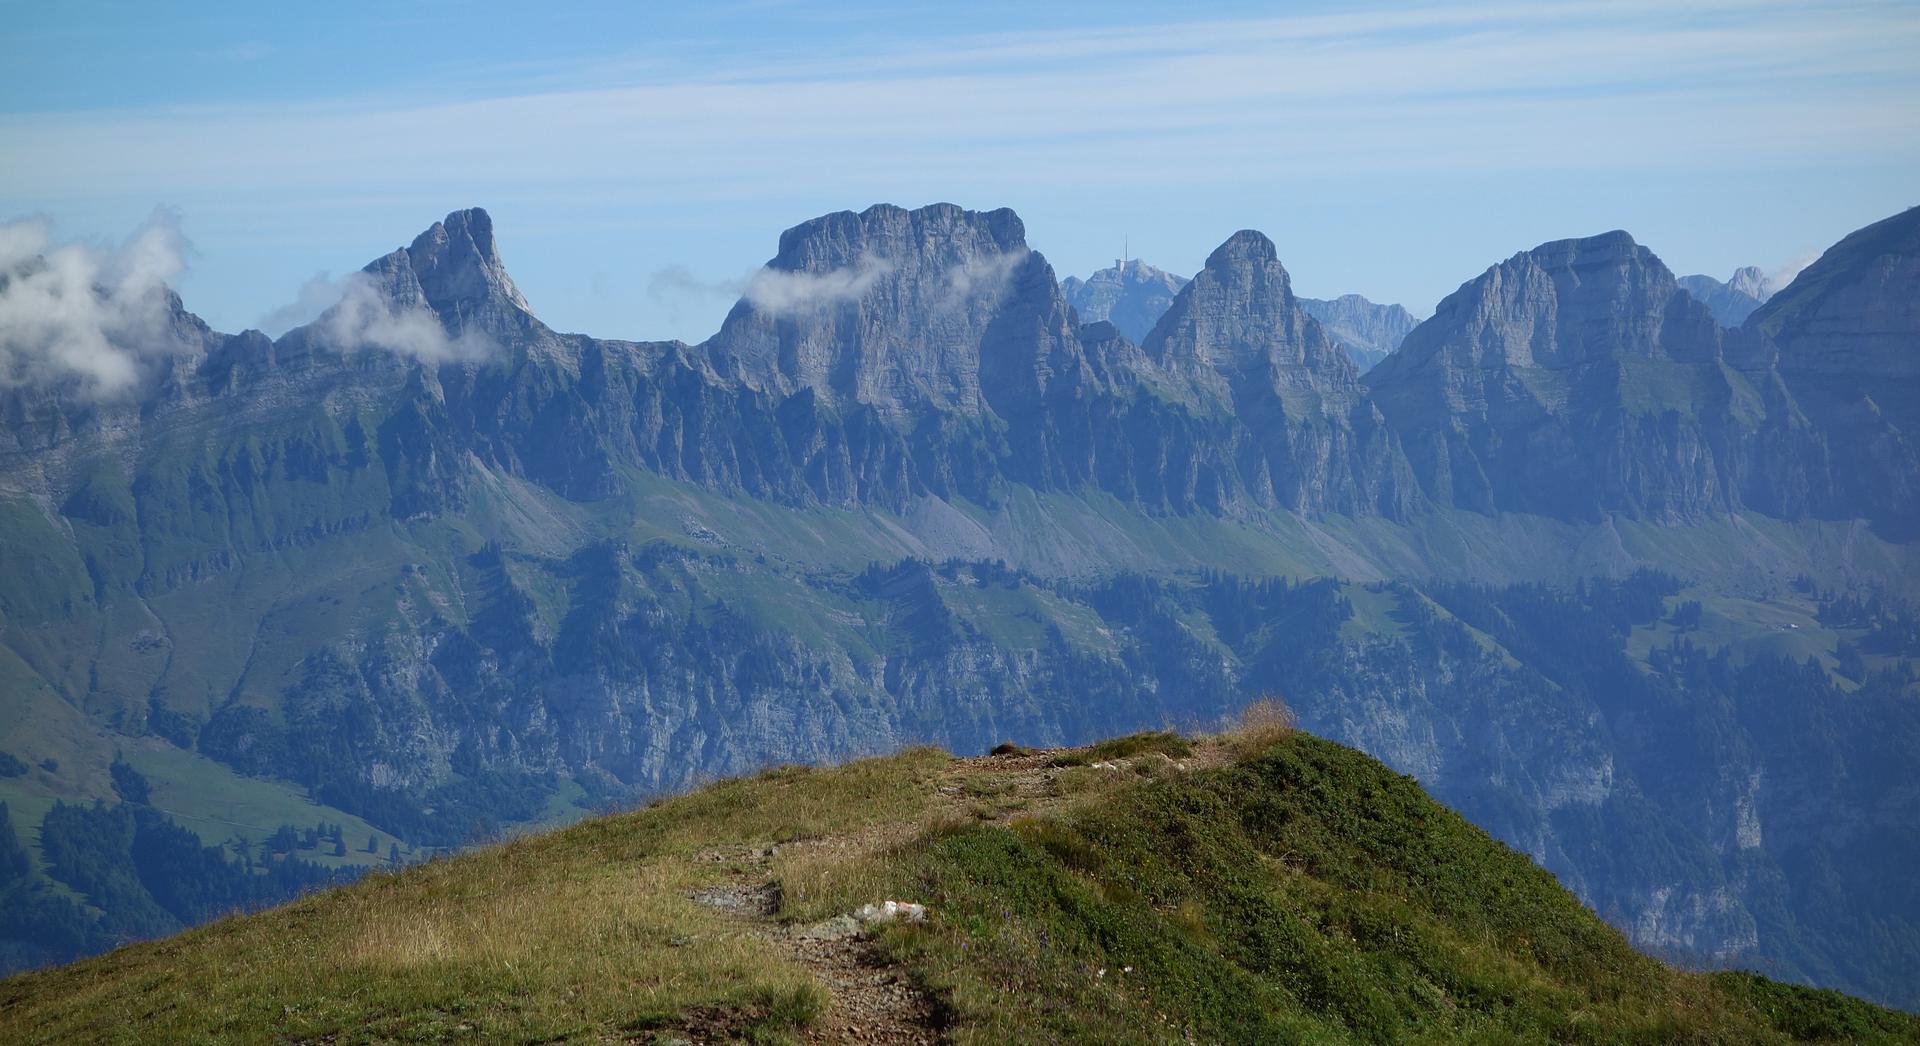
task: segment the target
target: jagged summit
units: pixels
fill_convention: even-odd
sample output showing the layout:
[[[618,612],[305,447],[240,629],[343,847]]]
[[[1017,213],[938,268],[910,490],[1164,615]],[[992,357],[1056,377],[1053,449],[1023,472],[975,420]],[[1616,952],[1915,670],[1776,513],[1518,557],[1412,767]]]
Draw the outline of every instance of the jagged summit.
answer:
[[[1440,354],[1451,366],[1481,368],[1498,364],[1560,370],[1610,357],[1663,355],[1690,358],[1718,351],[1714,325],[1705,307],[1680,294],[1671,271],[1649,250],[1620,230],[1590,237],[1552,241],[1518,253],[1465,284],[1438,304],[1434,317],[1406,336],[1400,351],[1370,374],[1370,384],[1386,384],[1401,379]]]
[[[1241,231],[1228,238],[1180,293],[1141,347],[1145,357],[1174,381],[1186,384],[1202,410],[1224,410],[1248,428],[1251,446],[1239,454],[1239,473],[1257,497],[1300,510],[1332,509],[1398,517],[1411,510],[1415,491],[1395,438],[1362,401],[1357,368],[1343,349],[1301,308],[1271,240],[1256,231]]]
[[[1772,296],[1776,291],[1771,281],[1762,270],[1755,266],[1745,266],[1735,270],[1727,285],[1730,289],[1762,301]]]
[[[374,287],[384,300],[399,308],[425,307],[456,327],[477,323],[484,328],[532,317],[530,307],[509,276],[497,250],[491,217],[481,208],[454,211],[419,234],[410,245],[370,262],[362,271],[374,280]]]
[[[1701,274],[1680,277],[1678,281],[1682,288],[1709,307],[1715,318],[1723,327],[1734,328],[1741,326],[1749,315],[1775,293],[1776,289],[1763,271],[1753,266],[1746,266],[1736,270],[1726,282]]]
[[[490,215],[478,207],[453,212],[418,235],[406,251],[429,304],[437,311],[449,311],[482,304],[505,304],[530,313],[531,309],[507,273],[499,255]]]
[[[1216,378],[1259,370],[1279,384],[1295,385],[1305,370],[1340,386],[1351,387],[1357,374],[1351,361],[1334,347],[1318,324],[1301,310],[1291,288],[1291,281],[1270,238],[1256,231],[1243,230],[1232,235],[1209,256],[1205,268],[1186,285],[1142,345],[1150,358],[1171,369],[1192,374],[1209,386]]]
[[[705,348],[719,367],[754,386],[783,394],[807,389],[833,403],[871,405],[891,415],[922,405],[977,414],[1006,397],[1042,392],[1058,377],[1083,377],[1085,368],[1071,334],[1070,312],[1044,259],[1027,247],[1020,218],[1010,210],[972,211],[947,203],[910,210],[890,205],[826,215],[795,226],[781,236],[779,253],[750,281],[745,293]]]
[[[1565,518],[1594,518],[1608,510],[1676,520],[1723,512],[1746,502],[1789,503],[1806,488],[1801,477],[1746,475],[1766,464],[1747,456],[1745,439],[1782,400],[1764,395],[1765,374],[1748,377],[1724,361],[1725,334],[1705,306],[1680,289],[1664,263],[1622,231],[1591,237],[1552,241],[1493,266],[1439,303],[1434,316],[1408,334],[1399,350],[1367,373],[1367,384],[1386,419],[1397,431],[1430,497],[1476,508],[1539,511]]]

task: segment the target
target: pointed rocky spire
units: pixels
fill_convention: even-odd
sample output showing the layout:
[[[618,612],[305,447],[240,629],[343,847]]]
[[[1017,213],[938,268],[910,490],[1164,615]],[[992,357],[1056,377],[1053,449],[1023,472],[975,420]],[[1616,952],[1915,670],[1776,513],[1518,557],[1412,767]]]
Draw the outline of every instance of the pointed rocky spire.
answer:
[[[396,309],[428,308],[452,330],[477,329],[499,331],[524,328],[532,318],[530,307],[505,270],[495,242],[491,217],[481,208],[472,208],[453,212],[418,235],[410,245],[369,263],[362,271],[372,279],[375,292]]]
[[[1160,366],[1191,379],[1203,389],[1228,399],[1249,388],[1266,387],[1287,394],[1310,392],[1343,401],[1330,406],[1343,410],[1356,389],[1357,373],[1352,362],[1299,306],[1271,239],[1256,231],[1244,230],[1234,234],[1210,255],[1204,268],[1182,290],[1142,345],[1144,352]]]
[[[420,234],[406,250],[429,306],[442,312],[480,305],[509,306],[524,312],[532,311],[507,273],[498,252],[490,216],[483,208],[471,208],[453,212]]]

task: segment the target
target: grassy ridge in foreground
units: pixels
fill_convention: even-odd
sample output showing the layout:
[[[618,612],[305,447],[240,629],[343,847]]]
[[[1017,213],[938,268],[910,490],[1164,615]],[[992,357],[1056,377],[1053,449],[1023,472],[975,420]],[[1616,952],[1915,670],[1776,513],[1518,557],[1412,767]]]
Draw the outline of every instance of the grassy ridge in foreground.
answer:
[[[368,880],[283,907],[0,983],[0,1038],[6,1041],[653,1042],[673,1037],[789,1041],[840,1035],[851,1003],[814,970],[791,932],[888,896],[926,901],[931,919],[881,931],[874,960],[934,996],[937,1018],[919,1031],[964,1042],[1385,1041],[1915,1041],[1920,1021],[1843,996],[1742,975],[1679,972],[1637,953],[1540,869],[1428,798],[1412,781],[1349,749],[1305,734],[1193,740],[1154,735],[1080,755],[1044,752],[960,760],[923,748],[827,770],[784,768],[721,783],[651,807]],[[773,899],[767,916],[696,903],[692,895],[717,888]]]

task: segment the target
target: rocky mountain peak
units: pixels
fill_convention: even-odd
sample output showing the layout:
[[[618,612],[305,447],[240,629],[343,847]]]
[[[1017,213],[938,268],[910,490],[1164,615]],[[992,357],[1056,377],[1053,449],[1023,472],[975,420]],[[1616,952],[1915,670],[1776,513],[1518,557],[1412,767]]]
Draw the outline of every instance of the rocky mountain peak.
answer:
[[[489,214],[479,207],[454,211],[421,233],[405,251],[429,305],[439,312],[457,311],[479,306],[509,306],[524,312],[532,311],[507,273],[498,251]]]
[[[1697,274],[1679,278],[1678,284],[1695,298],[1708,306],[1717,322],[1728,329],[1739,327],[1749,315],[1776,292],[1770,280],[1759,267],[1747,266],[1736,270],[1726,283],[1709,276]]]
[[[1062,282],[1062,292],[1084,325],[1108,321],[1135,343],[1144,339],[1172,303],[1174,297],[1187,282],[1186,278],[1160,269],[1137,259],[1119,259],[1113,267],[1097,271],[1084,280],[1070,277]]]
[[[528,304],[507,273],[495,242],[491,218],[483,209],[473,208],[454,212],[421,233],[407,246],[373,261],[362,269],[373,293],[369,301],[352,290],[332,315],[337,317],[342,309],[356,318],[353,323],[334,322],[336,339],[351,331],[350,341],[364,333],[361,315],[378,312],[392,322],[411,313],[431,312],[450,335],[469,331],[497,335],[522,334],[536,327]]]
[[[1443,300],[1432,317],[1407,335],[1400,349],[1367,373],[1374,402],[1398,432],[1430,497],[1482,510],[1517,509],[1583,519],[1614,509],[1679,518],[1723,509],[1735,499],[1733,471],[1704,478],[1687,449],[1710,439],[1690,429],[1670,442],[1644,419],[1691,426],[1738,400],[1746,416],[1758,411],[1757,394],[1723,372],[1723,333],[1706,306],[1682,291],[1664,263],[1622,231],[1547,243],[1497,264]],[[1607,448],[1590,459],[1578,447]]]
[[[1204,266],[1209,270],[1220,270],[1240,266],[1278,265],[1277,250],[1271,239],[1264,234],[1254,230],[1240,230],[1232,235],[1211,253]],[[1285,278],[1284,267],[1280,274]]]
[[[808,387],[832,401],[870,404],[894,414],[922,405],[977,413],[995,396],[1044,388],[1062,369],[1079,373],[1067,306],[1044,259],[1026,246],[1022,221],[1010,210],[970,211],[948,203],[910,210],[888,204],[822,216],[785,231],[776,256],[751,279],[744,295],[706,348],[717,364],[756,386],[784,392]]]
[[[1223,378],[1228,386],[1239,387],[1242,377],[1256,374],[1280,387],[1295,384],[1307,373],[1340,386],[1353,386],[1357,375],[1352,361],[1331,342],[1319,325],[1300,308],[1272,241],[1260,232],[1245,230],[1235,233],[1209,256],[1206,266],[1183,289],[1141,347],[1161,366],[1187,374],[1208,387]]]
[[[1735,270],[1727,285],[1729,289],[1763,302],[1776,292],[1772,282],[1762,270],[1754,266],[1745,266]]]
[[[1718,352],[1718,340],[1709,311],[1680,291],[1671,272],[1653,253],[1620,230],[1591,237],[1553,241],[1519,253],[1468,282],[1438,305],[1434,317],[1409,334],[1398,357],[1381,364],[1389,380],[1435,352],[1445,354],[1449,367],[1478,368],[1500,365],[1561,370],[1611,358],[1662,356],[1693,359]]]
[[[785,231],[779,238],[779,250],[767,268],[788,271],[829,272],[860,264],[864,259],[884,259],[896,265],[926,260],[938,262],[988,255],[1018,253],[1026,250],[1024,223],[1010,208],[974,212],[949,203],[938,203],[911,210],[890,204],[876,204],[859,213],[840,211],[809,220]]]

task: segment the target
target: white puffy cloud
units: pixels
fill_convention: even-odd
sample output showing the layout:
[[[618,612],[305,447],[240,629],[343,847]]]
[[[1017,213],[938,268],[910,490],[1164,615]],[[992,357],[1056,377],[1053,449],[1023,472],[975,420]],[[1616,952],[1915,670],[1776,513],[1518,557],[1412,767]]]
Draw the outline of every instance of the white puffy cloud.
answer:
[[[357,272],[336,278],[322,272],[305,282],[294,300],[261,317],[260,328],[277,336],[296,326],[314,323],[316,335],[327,345],[341,352],[377,349],[428,362],[482,359],[494,354],[499,346],[491,339],[470,330],[451,336],[437,314],[422,305],[397,303],[379,290],[378,280],[366,273]]]
[[[257,328],[276,338],[295,327],[310,323],[343,298],[346,292],[345,279],[336,279],[322,271],[303,284],[294,300],[278,307],[260,317],[255,324]]]
[[[945,275],[946,295],[945,303],[951,308],[977,295],[983,296],[996,295],[1004,290],[1015,269],[1027,259],[1031,252],[1024,248],[1004,253],[979,255],[951,267]]]
[[[750,278],[743,292],[744,298],[761,311],[773,315],[789,314],[859,298],[895,269],[892,261],[863,255],[853,266],[824,272],[791,271],[763,268]]]
[[[675,264],[655,271],[649,277],[648,294],[657,301],[670,304],[681,299],[707,297],[741,297],[761,312],[774,316],[789,315],[859,298],[898,269],[892,260],[864,254],[852,266],[820,272],[763,268],[736,280],[706,280]],[[940,272],[938,307],[953,309],[976,297],[998,294],[1030,252],[1024,248],[1012,252],[982,255],[953,265]]]
[[[50,223],[36,219],[0,225],[0,384],[75,382],[87,394],[113,395],[133,387],[147,359],[187,348],[175,323],[168,284],[184,270],[188,247],[172,211],[158,210],[124,242],[112,247],[76,241],[55,243]]]

